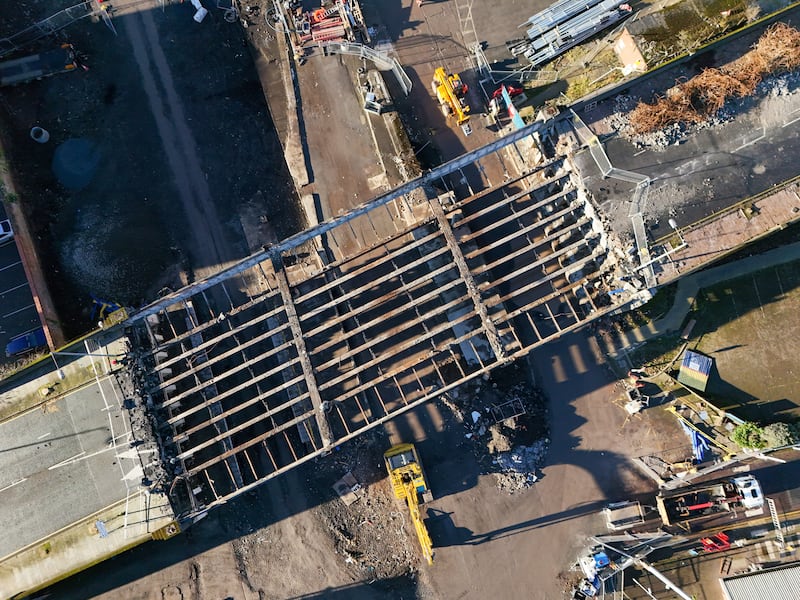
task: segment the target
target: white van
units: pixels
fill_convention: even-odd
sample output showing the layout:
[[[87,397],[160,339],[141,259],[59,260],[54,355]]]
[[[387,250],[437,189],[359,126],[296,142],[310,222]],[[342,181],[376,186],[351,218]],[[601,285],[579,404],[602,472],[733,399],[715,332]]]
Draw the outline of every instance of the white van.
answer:
[[[14,234],[10,221],[8,219],[0,221],[0,245],[2,245],[9,241],[13,240]]]

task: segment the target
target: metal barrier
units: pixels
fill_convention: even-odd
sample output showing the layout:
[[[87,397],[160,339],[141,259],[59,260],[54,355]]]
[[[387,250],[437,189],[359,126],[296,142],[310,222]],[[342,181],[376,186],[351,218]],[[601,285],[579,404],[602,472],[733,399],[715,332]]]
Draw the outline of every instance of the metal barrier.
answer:
[[[405,94],[408,95],[412,88],[412,83],[400,64],[395,58],[362,44],[347,42],[324,42],[319,44],[326,54],[334,54],[339,53],[357,56],[362,59],[369,59],[380,68],[393,72]]]
[[[486,57],[480,44],[477,44],[472,47],[472,51],[477,69],[480,73],[485,73],[491,79],[492,83],[499,84],[508,80],[530,83],[537,85],[543,85],[555,82],[558,78],[558,72],[550,70],[536,70],[531,66],[515,70],[496,70],[492,68]]]
[[[603,177],[610,177],[636,184],[630,205],[629,212],[641,267],[640,269],[648,288],[655,287],[656,281],[649,250],[643,216],[642,209],[647,198],[650,184],[650,178],[642,174],[613,167],[601,143],[597,137],[571,108],[572,117],[571,121],[576,134],[581,143],[587,146],[591,155]]]
[[[117,35],[106,8],[96,0],[87,0],[62,10],[47,18],[37,22],[33,25],[9,37],[0,39],[0,57],[22,48],[42,38],[55,33],[76,21],[94,15],[100,15],[108,27]]]

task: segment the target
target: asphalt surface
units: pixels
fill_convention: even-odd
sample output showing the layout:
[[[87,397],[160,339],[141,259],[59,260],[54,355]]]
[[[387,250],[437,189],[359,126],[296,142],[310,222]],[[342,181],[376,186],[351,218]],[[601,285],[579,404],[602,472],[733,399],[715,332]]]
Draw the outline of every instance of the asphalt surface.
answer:
[[[41,326],[17,247],[13,240],[0,245],[0,363],[14,361],[5,357],[5,347],[12,338],[31,331]],[[0,204],[0,221],[7,219],[5,209]]]
[[[104,377],[98,381],[47,405],[45,411],[33,411],[3,423],[0,427],[0,523],[4,534],[0,539],[0,557],[5,556],[114,503],[125,498],[128,486],[137,487],[140,477],[135,456],[123,457],[130,441],[127,414],[120,407],[121,397],[112,378]]]

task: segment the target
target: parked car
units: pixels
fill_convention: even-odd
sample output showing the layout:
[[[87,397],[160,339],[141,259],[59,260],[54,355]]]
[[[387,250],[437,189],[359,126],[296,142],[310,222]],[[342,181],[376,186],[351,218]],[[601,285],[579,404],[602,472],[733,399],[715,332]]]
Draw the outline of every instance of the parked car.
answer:
[[[9,241],[13,240],[14,234],[10,221],[8,219],[0,221],[0,245],[2,245]]]
[[[5,355],[9,358],[26,354],[46,345],[47,341],[42,327],[15,337],[10,340],[5,349]]]

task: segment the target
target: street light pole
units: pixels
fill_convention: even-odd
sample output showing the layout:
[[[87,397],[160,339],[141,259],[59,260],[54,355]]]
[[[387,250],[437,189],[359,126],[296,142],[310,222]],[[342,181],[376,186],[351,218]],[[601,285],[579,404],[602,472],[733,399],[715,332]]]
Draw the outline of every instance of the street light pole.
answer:
[[[65,375],[63,371],[60,367],[57,361],[56,361],[54,353],[51,350],[50,355],[55,365],[56,369],[56,373],[59,379],[63,381],[65,379]]]
[[[84,357],[84,356],[110,358],[116,358],[125,356],[125,353],[109,354],[111,353],[69,352],[59,351],[55,352],[51,351],[50,355],[55,365],[58,378],[63,381],[65,378],[64,372],[61,368],[56,359],[56,355]]]

